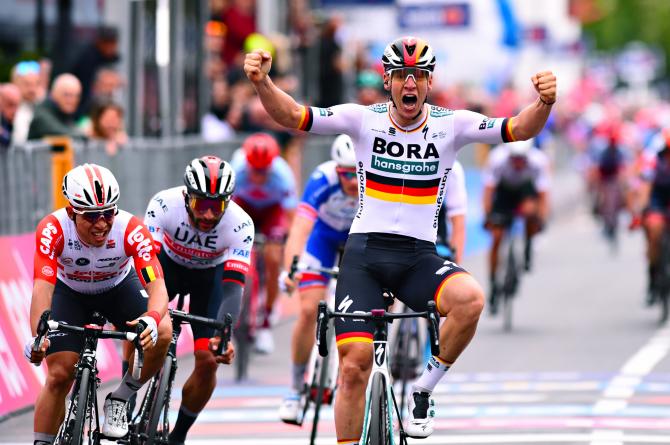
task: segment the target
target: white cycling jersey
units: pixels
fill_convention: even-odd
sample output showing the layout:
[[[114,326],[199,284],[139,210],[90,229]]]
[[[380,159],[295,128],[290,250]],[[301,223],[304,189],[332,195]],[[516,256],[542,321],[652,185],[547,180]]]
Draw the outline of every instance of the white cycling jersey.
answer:
[[[432,242],[436,240],[439,211],[443,201],[449,173],[460,148],[472,142],[496,143],[513,141],[511,133],[511,118],[489,118],[481,114],[465,110],[451,110],[431,105],[424,105],[425,115],[422,121],[410,127],[400,127],[390,115],[391,102],[365,106],[354,104],[344,104],[325,109],[305,106],[298,129],[321,134],[348,134],[353,140],[356,153],[359,185],[359,207],[353,222],[350,233],[365,233],[378,232],[404,235]]]
[[[89,246],[79,239],[75,224],[68,216],[65,207],[48,215],[38,224],[36,235],[36,253],[34,263],[34,277],[56,284],[57,278],[75,291],[84,294],[99,294],[114,288],[131,272],[133,263],[143,284],[146,284],[162,276],[162,269],[156,257],[156,253],[149,232],[139,219],[127,212],[120,209],[114,220],[104,246],[98,247]]]
[[[443,204],[446,208],[446,213],[447,217],[451,217],[461,215],[465,215],[467,212],[467,194],[465,182],[465,173],[461,163],[457,160],[455,160],[447,179],[446,192],[446,197]]]
[[[494,187],[501,184],[510,188],[514,188],[519,187],[530,182],[534,185],[537,191],[542,192],[548,190],[550,183],[549,164],[550,164],[548,156],[543,152],[535,148],[530,149],[527,155],[527,163],[520,169],[516,168],[510,160],[510,152],[508,146],[501,144],[493,149],[490,154],[487,164],[482,175],[482,179],[485,186]]]
[[[145,214],[145,222],[155,241],[161,244],[169,258],[178,264],[188,268],[199,269],[211,268],[226,262],[226,269],[236,267],[245,274],[250,262],[250,254],[254,237],[254,225],[248,214],[238,205],[232,201],[228,203],[224,215],[216,226],[207,232],[202,232],[191,225],[185,205],[184,193],[187,187],[181,186],[164,190],[156,194],[150,201]]]

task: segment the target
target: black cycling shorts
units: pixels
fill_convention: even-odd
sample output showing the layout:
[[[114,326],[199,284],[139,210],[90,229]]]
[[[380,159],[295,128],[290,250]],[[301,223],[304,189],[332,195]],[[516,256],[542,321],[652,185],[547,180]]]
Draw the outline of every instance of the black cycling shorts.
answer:
[[[147,310],[147,294],[135,272],[131,270],[124,280],[112,289],[100,294],[84,294],[73,290],[61,281],[57,280],[52,299],[51,319],[66,322],[71,325],[82,326],[92,322],[92,314],[97,311],[102,315],[119,330],[127,331],[129,327],[125,323],[143,315]],[[75,333],[60,331],[49,332],[47,338],[51,341],[47,354],[64,351],[80,352],[83,347],[83,337]]]
[[[335,309],[339,312],[368,312],[373,309],[386,309],[381,289],[388,289],[411,309],[418,312],[426,310],[428,302],[437,299],[442,286],[449,278],[466,271],[455,263],[440,258],[436,253],[436,248],[434,243],[406,236],[380,233],[355,233],[350,235],[346,243],[336,290],[336,302]],[[354,342],[372,342],[374,327],[371,323],[353,319],[335,318],[335,325],[338,345]]]
[[[522,202],[528,199],[534,199],[538,197],[538,192],[533,183],[529,181],[522,184],[516,187],[512,187],[500,184],[495,188],[491,213],[488,217],[491,223],[498,225],[509,225]]]
[[[214,267],[203,269],[188,268],[178,264],[168,257],[169,256],[162,250],[158,256],[163,270],[167,291],[171,302],[178,294],[184,296],[190,293],[189,313],[195,315],[213,319],[217,318],[219,308],[223,299],[222,277],[223,273],[223,264]],[[193,336],[196,343],[197,349],[207,349],[204,339],[208,339],[214,335],[214,329],[203,325],[194,323],[191,327],[193,332]],[[202,339],[200,343],[196,341]]]

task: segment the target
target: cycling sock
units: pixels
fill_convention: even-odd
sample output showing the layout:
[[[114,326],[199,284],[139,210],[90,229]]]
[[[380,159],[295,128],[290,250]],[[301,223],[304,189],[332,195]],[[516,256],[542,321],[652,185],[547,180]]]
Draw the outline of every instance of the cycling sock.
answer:
[[[55,434],[51,434],[34,432],[34,445],[48,445],[52,444],[54,440],[56,435]]]
[[[142,384],[140,381],[133,378],[131,372],[126,372],[118,388],[111,393],[111,397],[115,399],[126,401],[141,388]]]
[[[178,417],[175,423],[173,430],[170,432],[169,437],[171,441],[180,442],[184,442],[188,431],[196,420],[199,413],[195,413],[189,410],[182,405],[179,410]]]
[[[446,373],[449,369],[451,365],[445,362],[436,356],[432,356],[427,364],[425,369],[420,377],[413,385],[413,392],[428,392],[430,395],[439,381]]]
[[[304,375],[306,370],[307,364],[295,364],[295,362],[292,366],[292,380],[293,384],[292,386],[296,391],[301,392],[304,386]]]

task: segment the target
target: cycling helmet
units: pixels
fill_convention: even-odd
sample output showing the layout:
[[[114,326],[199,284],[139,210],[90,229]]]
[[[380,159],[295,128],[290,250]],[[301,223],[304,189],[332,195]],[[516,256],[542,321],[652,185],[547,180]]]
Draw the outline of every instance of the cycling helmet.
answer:
[[[356,158],[352,139],[347,134],[342,134],[337,136],[332,145],[331,150],[331,158],[341,167],[356,167]]]
[[[229,200],[235,188],[235,173],[229,163],[216,156],[211,155],[193,159],[186,168],[184,175],[184,181],[189,195],[193,194],[197,196],[213,199],[220,199]]]
[[[273,161],[280,153],[279,147],[275,139],[267,133],[255,133],[247,138],[244,142],[242,147],[245,153],[248,164],[257,169],[267,169]]]
[[[510,156],[517,157],[526,157],[533,145],[533,140],[529,138],[529,140],[513,142],[512,143],[508,143]]]
[[[99,165],[86,163],[71,170],[64,176],[62,186],[62,191],[71,206],[81,209],[104,209],[114,206],[118,201],[120,195],[118,182],[110,170]]]
[[[382,58],[382,62],[385,72],[397,68],[403,68],[414,67],[428,70],[432,73],[435,67],[436,59],[431,48],[425,40],[410,36],[397,39],[386,46]]]

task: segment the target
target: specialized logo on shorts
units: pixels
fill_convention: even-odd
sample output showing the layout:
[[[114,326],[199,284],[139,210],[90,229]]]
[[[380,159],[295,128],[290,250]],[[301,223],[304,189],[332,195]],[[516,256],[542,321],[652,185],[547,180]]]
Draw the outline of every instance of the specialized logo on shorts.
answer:
[[[338,308],[337,308],[339,312],[347,312],[349,308],[353,303],[353,301],[348,294],[344,299],[338,306]]]
[[[435,272],[435,275],[442,275],[451,270],[456,268],[457,266],[456,264],[448,260],[445,260],[442,267]]]

